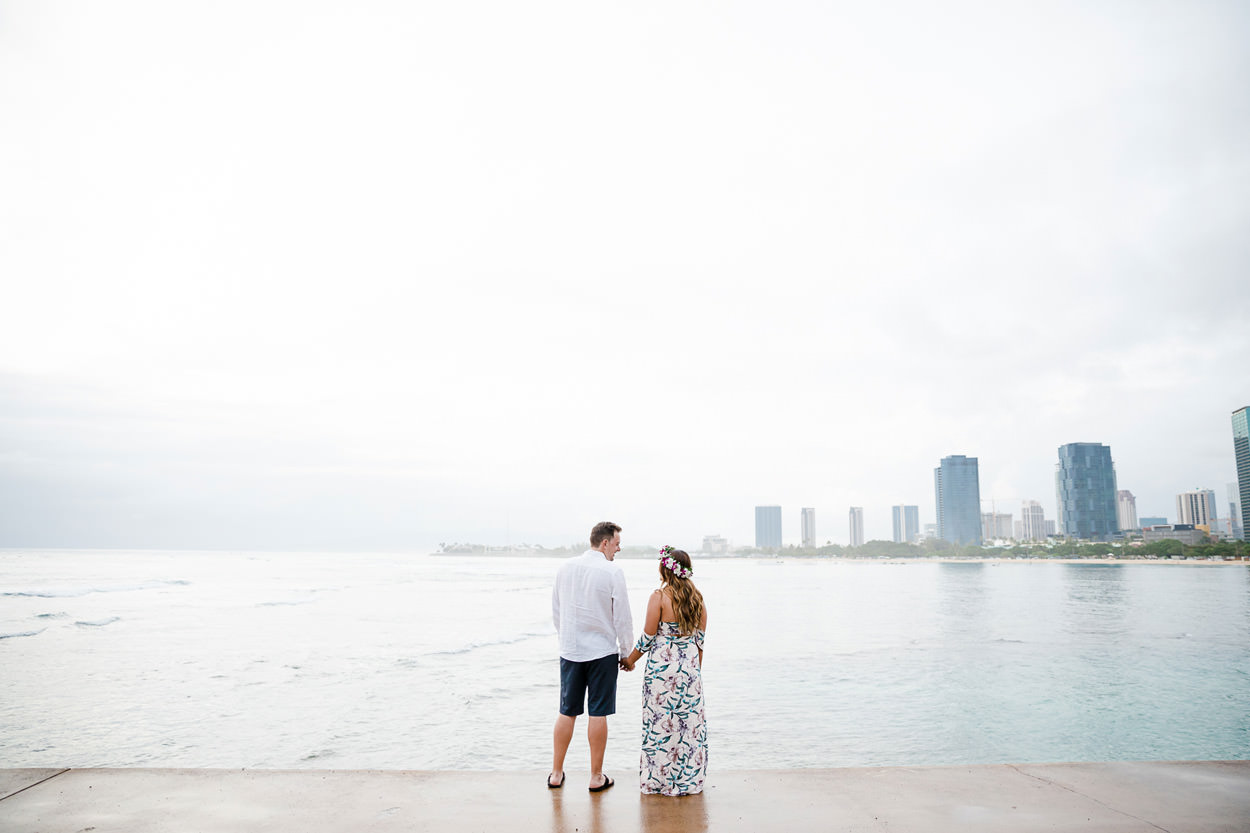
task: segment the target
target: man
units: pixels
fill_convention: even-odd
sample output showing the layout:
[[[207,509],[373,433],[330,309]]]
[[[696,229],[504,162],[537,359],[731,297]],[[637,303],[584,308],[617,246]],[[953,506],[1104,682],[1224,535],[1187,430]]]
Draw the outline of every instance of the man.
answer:
[[[592,529],[590,539],[591,549],[565,562],[558,571],[553,591],[553,621],[559,638],[561,678],[560,707],[553,734],[553,766],[548,778],[548,788],[560,788],[565,781],[564,760],[574,733],[576,719],[588,698],[589,723],[588,734],[591,757],[590,792],[601,792],[615,783],[602,772],[608,732],[607,717],[615,712],[617,674],[621,659],[629,655],[633,642],[633,627],[623,570],[612,562],[620,549],[620,526],[610,522],[601,522]]]

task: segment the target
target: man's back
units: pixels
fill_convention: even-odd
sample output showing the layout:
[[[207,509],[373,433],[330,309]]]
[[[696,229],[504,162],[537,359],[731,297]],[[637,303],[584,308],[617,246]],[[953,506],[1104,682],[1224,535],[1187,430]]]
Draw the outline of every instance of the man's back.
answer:
[[[553,620],[559,636],[560,656],[569,660],[582,662],[614,654],[626,655],[632,642],[632,618],[629,607],[623,570],[596,550],[588,550],[581,555],[567,560],[557,573],[553,591]]]

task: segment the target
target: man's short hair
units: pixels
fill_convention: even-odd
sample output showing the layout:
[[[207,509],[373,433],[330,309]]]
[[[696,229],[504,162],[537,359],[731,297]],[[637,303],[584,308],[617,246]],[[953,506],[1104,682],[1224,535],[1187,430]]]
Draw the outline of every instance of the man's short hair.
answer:
[[[603,541],[611,538],[622,530],[620,526],[612,522],[605,521],[597,524],[593,527],[590,536],[590,543],[593,548],[598,548]]]

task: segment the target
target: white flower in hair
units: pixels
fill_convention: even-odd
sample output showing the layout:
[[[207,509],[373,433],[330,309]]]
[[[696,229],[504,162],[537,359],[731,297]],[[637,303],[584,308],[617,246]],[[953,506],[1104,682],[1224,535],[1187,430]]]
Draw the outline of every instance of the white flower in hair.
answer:
[[[685,567],[670,554],[676,550],[670,545],[666,545],[660,549],[661,557],[661,564],[676,576],[683,579],[688,578],[692,575],[692,570]]]

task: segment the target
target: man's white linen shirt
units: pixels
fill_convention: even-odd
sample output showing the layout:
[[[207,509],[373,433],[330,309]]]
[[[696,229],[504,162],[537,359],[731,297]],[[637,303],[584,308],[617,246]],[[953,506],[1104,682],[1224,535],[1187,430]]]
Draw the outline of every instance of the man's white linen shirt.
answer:
[[[633,647],[633,628],[624,573],[620,566],[608,560],[603,553],[593,549],[567,560],[558,571],[553,589],[552,602],[553,621],[559,638],[560,657],[580,663],[614,654],[627,657]]]

